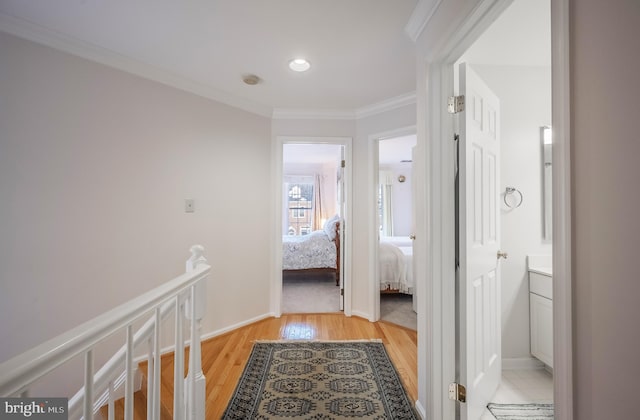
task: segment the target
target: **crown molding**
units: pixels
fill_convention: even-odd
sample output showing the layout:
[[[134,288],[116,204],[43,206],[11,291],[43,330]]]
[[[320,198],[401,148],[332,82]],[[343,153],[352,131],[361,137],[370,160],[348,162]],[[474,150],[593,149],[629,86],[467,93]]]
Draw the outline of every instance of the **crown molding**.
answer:
[[[387,99],[383,101],[359,108],[355,111],[356,119],[360,119],[365,118],[386,112],[405,106],[414,105],[416,104],[416,92],[411,92],[402,95]]]
[[[352,110],[342,109],[327,110],[301,109],[289,109],[277,108],[273,110],[272,119],[284,119],[299,120],[303,119],[310,120],[356,120],[376,115],[402,107],[416,104],[416,95],[414,91],[406,94],[395,97],[376,103]]]
[[[356,112],[352,110],[330,109],[295,109],[275,108],[272,114],[272,118],[282,120],[286,119],[295,120],[352,120],[356,119]]]
[[[405,27],[405,32],[413,42],[416,42],[426,26],[433,16],[442,2],[442,0],[420,0],[416,6]]]
[[[0,13],[0,31],[4,32],[77,56],[151,80],[203,97],[262,116],[271,117],[272,111],[271,107],[253,102],[175,74],[151,65],[128,57],[105,48],[97,46],[15,17]]]

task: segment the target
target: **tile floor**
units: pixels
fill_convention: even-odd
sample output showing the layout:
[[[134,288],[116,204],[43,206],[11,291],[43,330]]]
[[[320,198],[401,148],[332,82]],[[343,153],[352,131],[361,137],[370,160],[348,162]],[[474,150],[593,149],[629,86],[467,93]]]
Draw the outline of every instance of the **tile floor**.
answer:
[[[502,380],[494,397],[491,402],[498,403],[553,403],[553,384],[552,375],[544,369],[530,369],[528,370],[504,370],[502,374]],[[494,416],[486,409],[480,420],[495,420]]]

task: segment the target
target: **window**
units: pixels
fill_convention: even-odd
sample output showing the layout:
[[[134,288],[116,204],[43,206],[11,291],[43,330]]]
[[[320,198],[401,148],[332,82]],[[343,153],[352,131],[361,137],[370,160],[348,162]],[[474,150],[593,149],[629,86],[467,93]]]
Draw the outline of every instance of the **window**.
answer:
[[[298,182],[285,182],[285,190],[287,193],[287,206],[288,212],[286,224],[289,235],[305,235],[311,232],[313,210],[313,192],[314,186],[312,177],[297,177],[304,179],[299,179]]]

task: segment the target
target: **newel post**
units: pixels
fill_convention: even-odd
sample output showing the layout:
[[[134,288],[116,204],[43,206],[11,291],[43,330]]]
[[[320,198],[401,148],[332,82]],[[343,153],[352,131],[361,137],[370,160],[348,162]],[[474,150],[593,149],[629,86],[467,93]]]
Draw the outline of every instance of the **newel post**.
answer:
[[[186,317],[191,320],[191,344],[189,354],[188,374],[185,380],[185,402],[186,414],[185,418],[189,420],[205,420],[206,380],[202,370],[201,357],[201,322],[205,312],[206,296],[206,285],[204,279],[192,286],[191,295],[185,306]],[[192,272],[201,264],[207,264],[207,261],[203,254],[205,249],[200,245],[193,245],[190,250],[192,254],[186,263],[186,272]]]

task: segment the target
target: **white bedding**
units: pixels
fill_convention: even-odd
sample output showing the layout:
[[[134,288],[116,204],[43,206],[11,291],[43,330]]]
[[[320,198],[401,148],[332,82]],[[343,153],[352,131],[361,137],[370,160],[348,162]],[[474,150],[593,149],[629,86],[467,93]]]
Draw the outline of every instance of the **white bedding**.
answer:
[[[294,270],[316,268],[337,268],[336,261],[336,244],[328,236],[324,230],[318,230],[302,236],[283,236],[283,270]]]
[[[392,244],[398,247],[412,247],[412,240],[407,236],[382,236],[379,241]]]
[[[413,248],[409,239],[408,246],[397,246],[391,241],[386,241],[385,238],[381,238],[379,250],[379,259],[380,290],[394,289],[406,294],[413,294],[414,286],[412,259],[413,255]]]

